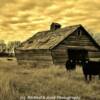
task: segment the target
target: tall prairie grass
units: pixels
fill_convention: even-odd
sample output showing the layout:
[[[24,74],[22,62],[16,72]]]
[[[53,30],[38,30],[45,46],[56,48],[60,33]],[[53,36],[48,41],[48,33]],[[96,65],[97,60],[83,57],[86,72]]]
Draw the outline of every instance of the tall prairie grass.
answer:
[[[0,100],[20,100],[20,97],[25,96],[25,97],[30,96],[61,96],[63,97],[76,96],[80,97],[80,100],[100,100],[100,80],[96,79],[93,79],[93,81],[89,83],[88,83],[84,81],[84,77],[82,71],[83,70],[79,67],[74,71],[70,73],[67,72],[64,66],[51,66],[43,68],[38,68],[40,67],[33,68],[29,66],[18,66],[16,62],[16,60],[11,61],[7,61],[6,59],[4,60],[0,60]]]

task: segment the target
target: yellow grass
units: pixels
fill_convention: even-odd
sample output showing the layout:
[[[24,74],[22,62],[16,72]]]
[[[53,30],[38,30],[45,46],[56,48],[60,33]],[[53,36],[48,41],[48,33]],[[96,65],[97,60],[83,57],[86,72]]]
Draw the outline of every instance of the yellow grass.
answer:
[[[18,66],[15,59],[12,61],[7,61],[6,57],[5,59],[0,59],[0,100],[21,100],[19,99],[23,96],[27,97],[28,96],[46,96],[44,97],[51,96],[60,96],[64,97],[75,96],[79,96],[80,98],[80,100],[100,100],[100,80],[96,79],[93,79],[93,81],[89,83],[89,84],[84,81],[84,79],[81,68],[77,67],[77,70],[72,72],[73,73],[68,73],[64,67],[65,66],[54,66],[42,68],[33,68],[29,66]],[[23,98],[22,100],[24,100]],[[33,100],[32,98],[31,100]]]

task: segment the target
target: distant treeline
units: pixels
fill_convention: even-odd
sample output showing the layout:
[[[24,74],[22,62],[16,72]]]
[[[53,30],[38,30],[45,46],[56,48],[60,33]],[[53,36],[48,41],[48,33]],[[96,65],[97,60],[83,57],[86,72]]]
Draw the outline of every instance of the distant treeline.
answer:
[[[0,40],[0,57],[10,56],[14,56],[15,54],[14,53],[14,49],[18,47],[21,43],[20,41],[11,41],[6,44],[4,40]]]

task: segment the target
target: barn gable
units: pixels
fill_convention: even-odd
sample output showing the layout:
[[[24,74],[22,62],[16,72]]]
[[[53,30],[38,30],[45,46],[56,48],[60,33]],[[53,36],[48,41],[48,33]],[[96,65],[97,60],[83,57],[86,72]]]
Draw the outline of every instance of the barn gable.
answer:
[[[69,47],[73,48],[77,48],[78,49],[79,48],[89,50],[95,50],[99,51],[100,50],[100,46],[99,45],[93,38],[90,33],[89,33],[81,26],[79,27],[73,32],[66,37],[56,45],[55,45],[53,49],[56,48],[61,44],[66,44],[67,48],[71,48]]]

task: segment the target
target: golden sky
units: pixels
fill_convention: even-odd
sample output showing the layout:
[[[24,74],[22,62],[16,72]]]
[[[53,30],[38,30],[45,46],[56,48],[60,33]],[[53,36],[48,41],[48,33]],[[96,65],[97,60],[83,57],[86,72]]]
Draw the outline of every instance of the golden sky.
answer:
[[[61,23],[63,27],[75,24],[81,24],[91,32],[94,33],[100,33],[100,0],[0,0],[0,40],[4,38],[6,42],[14,40],[20,40],[22,41],[28,38],[38,31],[45,30],[49,29],[50,24],[53,22],[57,22]]]

